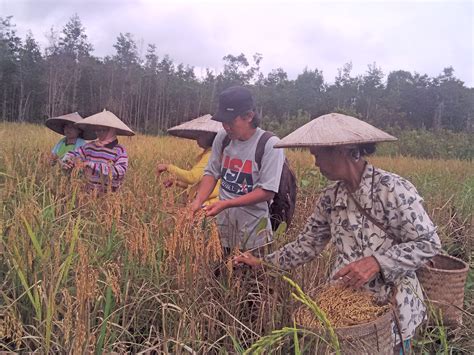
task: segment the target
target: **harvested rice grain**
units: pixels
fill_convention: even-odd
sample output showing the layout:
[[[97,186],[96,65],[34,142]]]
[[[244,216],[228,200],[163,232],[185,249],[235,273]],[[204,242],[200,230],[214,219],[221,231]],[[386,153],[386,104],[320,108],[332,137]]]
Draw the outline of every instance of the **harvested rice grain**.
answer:
[[[340,284],[330,284],[317,291],[314,301],[326,315],[332,326],[336,328],[357,325],[367,323],[373,321],[390,310],[390,305],[380,305],[376,304],[374,297],[371,293],[346,287]],[[297,312],[296,316],[302,326],[309,327],[320,327],[321,323],[308,307],[301,307]]]

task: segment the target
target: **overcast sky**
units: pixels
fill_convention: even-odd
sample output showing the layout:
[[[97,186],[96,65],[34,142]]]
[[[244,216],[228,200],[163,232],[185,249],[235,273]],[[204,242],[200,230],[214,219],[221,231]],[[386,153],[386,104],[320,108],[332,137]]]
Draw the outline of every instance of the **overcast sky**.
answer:
[[[209,1],[113,0],[0,0],[0,17],[12,15],[18,34],[23,37],[30,29],[43,49],[47,43],[45,35],[52,26],[59,32],[74,13],[78,14],[94,47],[94,54],[101,57],[114,54],[113,46],[119,33],[131,32],[144,55],[148,43],[156,44],[159,57],[168,54],[174,61],[194,66],[197,74],[204,73],[204,67],[220,71],[223,65],[222,56],[244,53],[250,60],[255,52],[263,54],[261,68],[265,75],[274,68],[282,67],[293,79],[306,68],[322,70],[326,81],[333,82],[339,68],[349,61],[353,62],[353,74],[363,74],[367,69],[367,65],[376,62],[385,74],[399,69],[436,76],[447,66],[454,66],[456,76],[470,87],[474,86],[474,0],[421,1],[407,0],[389,2],[377,1],[231,0]]]

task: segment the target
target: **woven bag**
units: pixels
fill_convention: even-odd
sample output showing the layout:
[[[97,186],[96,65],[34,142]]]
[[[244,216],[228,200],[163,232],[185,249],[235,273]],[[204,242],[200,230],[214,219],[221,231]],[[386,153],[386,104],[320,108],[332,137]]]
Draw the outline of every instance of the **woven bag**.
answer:
[[[337,328],[335,331],[340,341],[341,351],[344,354],[393,354],[393,347],[392,328],[393,312],[389,311],[375,320],[371,322],[359,325],[346,327]]]
[[[437,324],[436,320],[441,311],[442,320],[444,325],[458,328],[462,323],[462,310],[464,298],[464,292],[469,265],[462,260],[448,255],[436,255],[427,263],[417,270],[417,275],[424,291],[425,296],[427,300],[429,311],[429,322],[434,325]]]
[[[393,340],[392,336],[393,316],[393,310],[389,310],[375,320],[370,322],[358,325],[343,327],[339,327],[334,329],[339,341],[340,348],[342,354],[366,354],[389,355],[393,354]],[[328,334],[319,328],[313,328],[308,330],[310,330],[317,334],[319,334],[329,342]],[[315,349],[314,353],[327,353],[326,344],[321,344],[321,348]],[[297,323],[304,328],[308,329],[308,326],[303,326],[299,320],[300,309],[295,312],[295,319]]]

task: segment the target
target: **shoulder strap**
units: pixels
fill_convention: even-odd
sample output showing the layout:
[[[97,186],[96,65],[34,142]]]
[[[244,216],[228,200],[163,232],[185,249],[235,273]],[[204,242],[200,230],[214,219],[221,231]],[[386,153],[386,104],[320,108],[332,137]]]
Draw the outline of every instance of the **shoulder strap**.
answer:
[[[388,235],[391,235],[387,230],[383,224],[377,220],[364,209],[359,203],[350,191],[348,194],[353,201],[360,212],[366,217],[374,224],[380,229]]]
[[[265,131],[261,136],[258,141],[255,153],[255,160],[258,166],[259,171],[261,168],[263,155],[264,155],[265,146],[269,139],[275,135],[271,132],[267,131]]]
[[[223,158],[223,154],[225,149],[230,143],[230,137],[226,134],[223,140],[222,139],[221,154],[221,158],[220,156],[221,162]]]
[[[265,146],[269,139],[275,135],[271,132],[267,131],[265,131],[260,137],[258,141],[255,153],[255,160],[257,164],[259,169],[261,168],[262,160],[264,154]],[[230,139],[228,135],[226,135],[222,141],[221,154],[223,154],[225,148],[229,145],[231,140]]]
[[[222,142],[221,151],[221,153],[223,153],[225,148],[229,145],[231,140],[230,141],[230,137],[226,134]]]

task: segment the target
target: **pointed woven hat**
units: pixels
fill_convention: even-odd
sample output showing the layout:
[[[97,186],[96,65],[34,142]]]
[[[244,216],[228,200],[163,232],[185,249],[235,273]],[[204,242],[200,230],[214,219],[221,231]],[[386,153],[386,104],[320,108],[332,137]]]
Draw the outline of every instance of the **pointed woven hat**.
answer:
[[[59,134],[64,135],[64,129],[65,125],[70,123],[74,124],[82,121],[84,119],[76,112],[72,113],[47,119],[45,125],[50,129]],[[97,138],[94,132],[85,132],[82,128],[79,137],[88,140],[92,140]]]
[[[196,140],[200,136],[204,133],[217,133],[222,127],[221,123],[210,119],[213,117],[209,114],[207,114],[168,129],[168,133],[175,136],[183,138],[192,139]]]
[[[88,117],[76,124],[80,128],[86,131],[94,131],[96,126],[101,126],[115,128],[116,130],[116,135],[129,136],[135,135],[135,133],[113,113],[104,109],[103,111]]]
[[[398,139],[365,122],[350,116],[336,113],[330,113],[314,119],[283,138],[279,143],[275,145],[276,148],[291,147],[331,146],[370,143],[389,141],[394,141]]]

